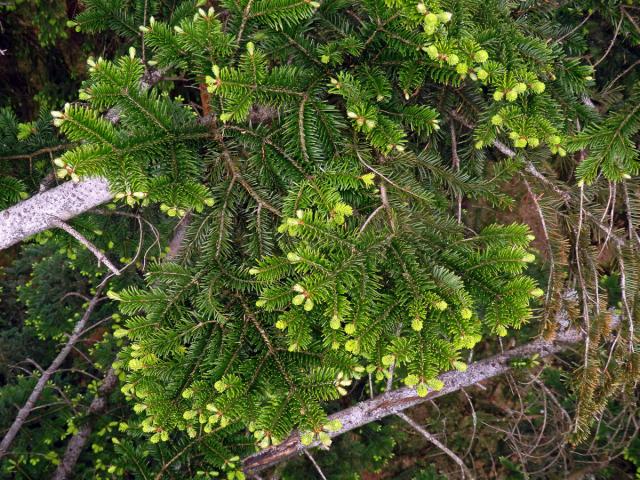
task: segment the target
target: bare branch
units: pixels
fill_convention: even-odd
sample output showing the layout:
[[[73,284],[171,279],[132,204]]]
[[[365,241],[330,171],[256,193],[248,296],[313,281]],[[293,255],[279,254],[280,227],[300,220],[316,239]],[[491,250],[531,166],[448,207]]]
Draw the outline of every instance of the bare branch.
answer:
[[[317,462],[316,462],[314,458],[308,450],[304,450],[304,453],[314,466],[315,468],[322,480],[327,480],[327,478],[324,474]]]
[[[581,330],[570,328],[558,334],[554,342],[539,339],[492,357],[472,363],[465,372],[455,371],[446,372],[439,377],[445,386],[440,391],[431,391],[424,397],[419,397],[414,388],[406,387],[384,393],[373,399],[361,402],[351,407],[329,416],[329,420],[339,420],[343,427],[330,434],[333,438],[354,429],[397,413],[419,404],[465,388],[502,374],[511,370],[510,361],[517,358],[528,358],[535,354],[542,358],[559,352],[583,340],[584,336]],[[243,468],[247,474],[254,474],[299,454],[305,449],[319,446],[317,442],[308,447],[303,446],[298,432],[295,432],[282,442],[243,459]],[[612,328],[617,328],[620,321],[619,316],[613,316]]]
[[[0,161],[5,160],[5,161],[22,160],[31,160],[39,156],[44,154],[57,152],[61,150],[65,150],[70,148],[74,146],[73,144],[61,144],[56,146],[46,147],[42,148],[31,153],[25,154],[20,154],[0,157]]]
[[[607,57],[611,50],[617,38],[622,24],[624,19],[622,16],[615,28],[614,35],[608,47],[600,59],[591,66],[595,69],[606,57]]]
[[[83,332],[88,321],[99,302],[104,288],[111,275],[110,275],[99,285],[94,296],[90,302],[84,314],[75,326],[65,345],[55,358],[48,368],[43,372],[24,405],[19,411],[11,426],[0,443],[0,460],[7,454],[12,443],[39,399],[47,383],[58,370],[71,351]]]
[[[430,433],[403,412],[400,412],[396,415],[407,423],[425,438],[426,440],[434,445],[448,456],[459,466],[462,471],[464,476],[470,479],[474,479],[475,477],[464,463],[461,458],[457,455],[445,445],[438,440],[435,436]]]
[[[91,422],[85,422],[69,441],[62,460],[59,464],[51,480],[64,480],[68,478],[91,434],[93,426]],[[108,397],[114,389],[117,384],[118,379],[114,369],[110,367],[98,390],[97,394],[92,401],[87,412],[88,415],[93,416],[99,415],[106,409]]]
[[[91,242],[79,232],[70,225],[55,217],[51,217],[50,224],[65,231],[77,240],[97,257],[99,264],[103,264],[117,276],[121,275],[120,271],[108,258],[105,254],[101,251]]]
[[[370,222],[377,214],[377,213],[385,207],[384,205],[380,205],[370,214],[362,225],[359,230],[359,233],[362,233]]]
[[[167,253],[166,260],[170,261],[176,259],[179,255],[181,251],[182,244],[184,240],[189,224],[191,223],[192,217],[191,213],[187,213],[181,220],[176,227],[174,235],[172,239],[169,244],[169,252]]]

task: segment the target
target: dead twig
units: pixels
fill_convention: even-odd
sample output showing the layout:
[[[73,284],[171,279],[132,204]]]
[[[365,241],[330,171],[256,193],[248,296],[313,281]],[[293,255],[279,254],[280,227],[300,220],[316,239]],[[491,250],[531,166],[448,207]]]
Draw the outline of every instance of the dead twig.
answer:
[[[460,468],[465,478],[472,479],[476,478],[464,463],[461,458],[435,437],[403,412],[396,413],[396,415],[410,425],[415,430],[423,436],[426,440],[434,445],[452,459]]]
[[[71,351],[83,332],[87,323],[98,304],[101,297],[101,294],[111,276],[110,274],[96,289],[96,293],[90,302],[84,314],[75,326],[65,345],[55,358],[48,368],[43,372],[27,400],[16,416],[12,424],[0,443],[0,460],[7,454],[12,443],[32,411],[50,379],[58,370]]]
[[[113,274],[117,276],[121,275],[121,271],[111,262],[105,254],[101,251],[91,242],[79,232],[73,228],[73,227],[56,217],[51,217],[50,224],[63,230],[77,240],[97,257],[99,264],[104,264]]]

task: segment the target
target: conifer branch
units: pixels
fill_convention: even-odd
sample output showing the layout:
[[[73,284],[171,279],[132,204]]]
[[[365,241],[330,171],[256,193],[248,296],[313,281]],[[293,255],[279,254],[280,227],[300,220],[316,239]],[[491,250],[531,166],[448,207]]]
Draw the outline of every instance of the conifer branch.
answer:
[[[93,429],[93,424],[90,422],[85,422],[69,441],[62,460],[58,466],[52,478],[54,480],[66,480],[72,472],[81,454],[89,439]],[[118,381],[118,377],[114,368],[110,367],[101,384],[95,397],[92,401],[87,411],[87,416],[94,417],[100,414],[106,409],[108,397],[115,388]],[[166,257],[167,262],[175,259],[179,254],[188,227],[191,222],[192,217],[189,212],[180,222],[176,228],[174,235],[169,245],[169,250]]]
[[[169,252],[167,253],[166,260],[173,260],[179,256],[186,233],[192,219],[192,215],[189,211],[181,220],[177,226],[174,233],[173,237],[169,244]]]
[[[262,206],[278,217],[282,216],[280,211],[266,200],[262,198],[243,176],[237,163],[226,146],[223,134],[218,127],[216,119],[213,117],[209,123],[209,127],[212,133],[212,137],[217,141],[221,148],[221,157],[224,161],[232,177],[233,181],[237,181],[256,202],[260,206]],[[201,88],[201,95],[208,95],[206,88]],[[203,99],[203,105],[208,103]]]
[[[260,206],[262,206],[280,218],[283,214],[266,200],[260,196],[258,192],[253,188],[243,176],[236,161],[231,156],[228,151],[224,150],[223,156],[231,173],[232,177],[239,182],[245,190],[256,202]]]
[[[542,183],[543,183],[561,197],[565,203],[568,203],[570,199],[570,194],[567,192],[561,189],[539,171],[532,162],[527,161],[525,167],[526,171]],[[516,152],[503,143],[497,140],[494,140],[493,145],[496,149],[509,158],[516,158]],[[470,129],[475,127],[456,111],[450,112],[450,116],[464,126]]]
[[[343,426],[338,430],[329,434],[332,438],[367,424],[398,413],[417,405],[477,384],[510,371],[512,359],[529,358],[536,353],[541,358],[555,354],[584,339],[584,332],[577,328],[570,328],[558,334],[554,342],[538,339],[523,345],[469,365],[466,371],[450,371],[443,374],[438,378],[445,384],[441,390],[433,390],[423,397],[419,397],[413,387],[406,387],[384,393],[370,400],[364,401],[329,416],[329,420],[339,420]],[[265,449],[244,459],[243,464],[244,471],[249,474],[261,471],[300,454],[304,449],[319,446],[319,441],[305,447],[300,441],[300,434],[295,432],[280,444]],[[612,315],[611,329],[617,328],[620,322],[619,316]]]

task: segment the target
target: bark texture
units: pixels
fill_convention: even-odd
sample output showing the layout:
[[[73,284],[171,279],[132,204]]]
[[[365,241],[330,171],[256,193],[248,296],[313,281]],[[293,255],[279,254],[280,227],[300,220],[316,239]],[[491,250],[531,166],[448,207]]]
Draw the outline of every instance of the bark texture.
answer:
[[[38,233],[51,228],[55,226],[54,219],[66,221],[109,201],[113,198],[107,180],[102,178],[88,178],[77,183],[67,182],[57,187],[40,193],[9,208],[0,212],[0,250],[7,248]]]

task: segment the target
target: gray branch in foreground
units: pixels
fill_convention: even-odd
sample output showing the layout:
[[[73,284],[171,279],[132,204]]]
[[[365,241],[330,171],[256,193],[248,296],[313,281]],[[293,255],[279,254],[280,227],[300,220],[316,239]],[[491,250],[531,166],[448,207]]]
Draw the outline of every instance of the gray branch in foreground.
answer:
[[[55,218],[64,222],[75,217],[111,200],[113,197],[106,179],[100,178],[89,178],[76,183],[68,182],[27,199],[5,210],[0,212],[0,250],[5,249],[36,234],[56,226],[51,220]]]
[[[53,216],[64,222],[88,211],[113,199],[107,180],[103,178],[86,178],[77,183],[68,182],[50,190],[45,191],[0,212],[0,250],[5,249],[36,234],[54,227],[50,220]],[[140,87],[143,91],[149,89],[162,80],[165,70],[147,69],[140,81]],[[105,118],[114,124],[118,122],[121,114],[117,108],[113,108],[105,113]]]
[[[529,358],[535,354],[544,357],[557,353],[583,340],[584,336],[580,330],[572,328],[559,333],[552,343],[541,338],[492,357],[472,363],[465,372],[455,371],[446,372],[439,377],[445,385],[440,391],[431,391],[426,397],[419,397],[415,389],[406,387],[384,393],[370,400],[361,402],[351,407],[328,416],[330,420],[339,420],[343,426],[340,430],[330,433],[331,437],[336,437],[354,429],[397,413],[419,404],[480,383],[486,380],[503,374],[511,370],[510,361],[517,358]],[[282,442],[243,459],[243,468],[246,474],[254,474],[299,454],[306,448],[318,447],[318,442],[307,447],[303,446],[298,432],[295,432]],[[617,327],[620,319],[615,315],[612,320],[612,327]]]

